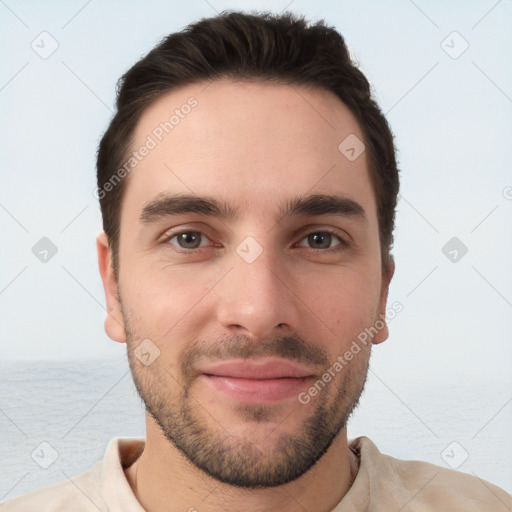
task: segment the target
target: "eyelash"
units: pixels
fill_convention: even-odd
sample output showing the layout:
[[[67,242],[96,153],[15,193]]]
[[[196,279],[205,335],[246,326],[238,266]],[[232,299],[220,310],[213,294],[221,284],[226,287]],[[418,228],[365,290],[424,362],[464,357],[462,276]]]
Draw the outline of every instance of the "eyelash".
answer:
[[[330,248],[323,249],[307,248],[311,251],[318,252],[328,252],[326,253],[338,252],[346,249],[349,245],[349,243],[333,230],[325,229],[313,230],[304,234],[300,240],[301,243],[304,239],[313,234],[329,234],[338,239],[339,244]],[[169,243],[171,240],[180,235],[189,233],[200,234],[209,240],[208,236],[200,230],[189,229],[169,234],[162,239],[161,243],[164,244],[172,245],[175,252],[182,254],[191,254],[205,248],[206,247],[201,247],[189,249],[182,248],[176,245]]]

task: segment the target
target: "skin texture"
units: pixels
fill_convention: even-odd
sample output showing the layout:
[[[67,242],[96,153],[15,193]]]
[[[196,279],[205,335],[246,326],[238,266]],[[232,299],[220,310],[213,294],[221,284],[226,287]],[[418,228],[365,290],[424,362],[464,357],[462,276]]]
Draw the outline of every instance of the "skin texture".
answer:
[[[366,378],[371,344],[360,344],[361,350],[305,405],[294,395],[272,401],[248,403],[214,388],[199,370],[222,360],[271,361],[292,360],[311,376],[300,390],[307,391],[367,327],[373,326],[385,314],[388,289],[394,266],[382,273],[375,195],[370,182],[366,152],[351,162],[337,148],[350,133],[364,140],[355,118],[340,100],[325,90],[222,79],[208,84],[189,85],[159,98],[143,113],[131,146],[138,149],[162,122],[193,97],[198,103],[140,162],[129,175],[121,212],[118,283],[114,277],[106,234],[97,236],[98,259],[107,302],[106,333],[115,341],[126,344],[133,378],[146,406],[146,444],[143,454],[125,473],[141,506],[150,511],[199,510],[331,510],[349,489],[358,467],[347,445],[346,420],[357,403]],[[149,224],[140,220],[142,209],[163,193],[213,197],[232,205],[239,213],[235,219],[222,219],[194,212],[162,217]],[[365,215],[278,215],[278,210],[289,199],[313,194],[335,194],[358,202]],[[134,355],[144,339],[151,352],[159,355],[147,366]],[[240,247],[261,253],[250,263],[241,256]],[[374,345],[388,338],[386,325],[370,340]],[[182,246],[176,233],[195,233]]]

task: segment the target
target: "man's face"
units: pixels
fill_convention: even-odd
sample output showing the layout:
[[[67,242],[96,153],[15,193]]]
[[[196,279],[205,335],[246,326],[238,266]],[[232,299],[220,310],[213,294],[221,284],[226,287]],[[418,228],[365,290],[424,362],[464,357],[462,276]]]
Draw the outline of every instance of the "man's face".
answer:
[[[129,175],[121,212],[118,285],[120,304],[111,295],[106,330],[114,340],[126,342],[133,378],[153,421],[165,435],[194,464],[222,482],[248,487],[280,485],[299,477],[318,460],[343,428],[364,387],[371,345],[358,342],[360,350],[350,361],[343,356],[360,334],[383,318],[390,275],[382,276],[376,203],[370,180],[366,151],[354,160],[337,148],[349,135],[364,139],[355,119],[342,102],[329,92],[298,87],[220,80],[209,84],[190,85],[161,97],[142,114],[132,144],[133,151],[148,143],[148,135],[156,143]],[[178,109],[179,120],[167,134],[157,128]],[[225,216],[208,207],[198,208],[199,197],[217,203]],[[374,336],[374,344],[388,336],[385,326]],[[319,386],[318,381],[330,367],[331,379]],[[185,202],[171,198],[175,195],[191,197]]]

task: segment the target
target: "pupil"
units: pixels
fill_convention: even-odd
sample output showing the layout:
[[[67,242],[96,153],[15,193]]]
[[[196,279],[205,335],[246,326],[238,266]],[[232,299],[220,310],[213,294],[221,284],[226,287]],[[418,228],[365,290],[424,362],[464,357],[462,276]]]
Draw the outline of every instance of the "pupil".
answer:
[[[196,241],[197,242],[199,238],[198,238],[197,234],[193,233],[182,233],[181,236],[181,240],[185,245],[190,244],[192,244],[195,248],[197,245]],[[185,248],[189,248],[191,247],[187,247]]]
[[[325,233],[327,234],[316,234],[310,235],[310,242],[313,241],[313,245],[315,245],[325,248],[329,247],[330,243],[330,234]]]

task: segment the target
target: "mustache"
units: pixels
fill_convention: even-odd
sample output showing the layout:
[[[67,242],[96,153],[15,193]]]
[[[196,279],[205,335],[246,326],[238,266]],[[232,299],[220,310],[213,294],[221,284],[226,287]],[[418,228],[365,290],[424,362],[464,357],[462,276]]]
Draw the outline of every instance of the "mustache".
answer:
[[[196,343],[193,347],[189,347],[183,351],[180,358],[182,374],[187,377],[191,376],[198,361],[202,359],[222,360],[235,359],[252,359],[264,356],[273,356],[288,359],[296,362],[319,367],[326,367],[330,358],[325,350],[306,341],[299,336],[289,336],[277,337],[263,341],[255,341],[245,336],[238,335],[214,342],[209,341]]]

